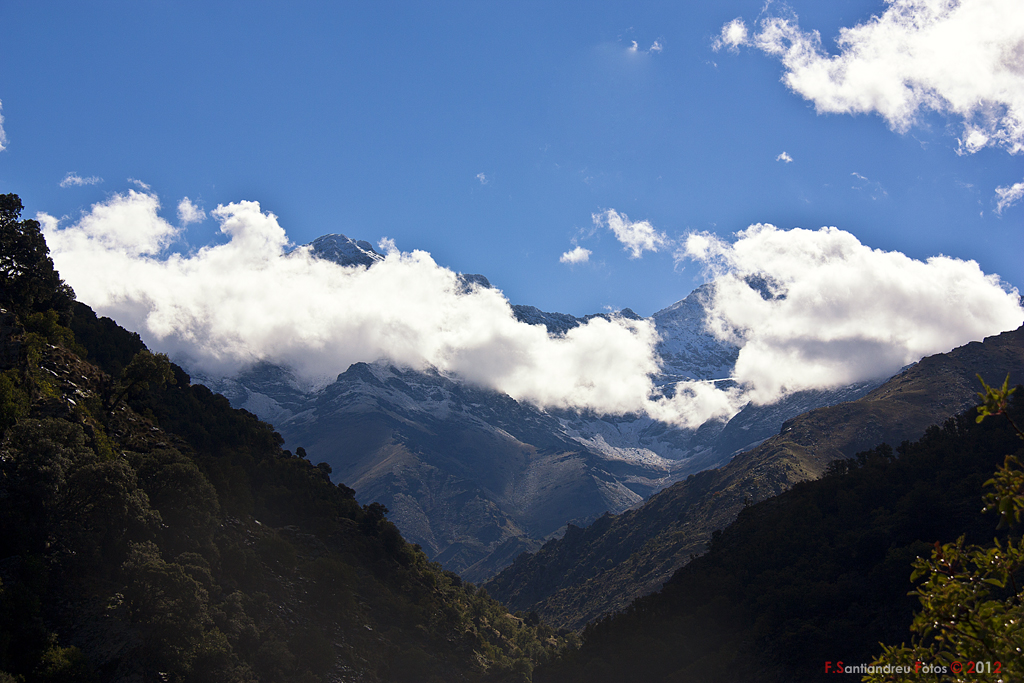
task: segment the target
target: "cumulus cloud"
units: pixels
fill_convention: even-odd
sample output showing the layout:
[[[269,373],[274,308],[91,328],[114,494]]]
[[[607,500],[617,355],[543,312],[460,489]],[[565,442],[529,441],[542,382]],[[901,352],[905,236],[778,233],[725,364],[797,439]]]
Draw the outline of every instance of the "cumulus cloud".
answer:
[[[206,212],[194,203],[186,196],[178,203],[177,212],[180,224],[184,226],[189,224],[201,222],[206,218]]]
[[[0,151],[6,150],[7,140],[6,134],[3,128],[4,117],[3,116],[1,112],[0,114]],[[2,111],[2,101],[0,101],[0,112]]]
[[[484,185],[488,184],[489,180],[483,172],[476,174],[476,179],[481,183],[479,184]]]
[[[656,331],[651,321],[595,318],[561,336],[551,336],[544,327],[520,323],[500,290],[466,286],[456,273],[435,263],[426,251],[400,252],[390,240],[381,241],[385,259],[369,267],[344,267],[313,256],[307,248],[292,249],[277,217],[246,201],[219,206],[210,213],[229,240],[188,254],[169,253],[168,248],[185,230],[162,219],[156,194],[131,190],[100,202],[69,225],[43,213],[39,215],[55,264],[83,301],[141,335],[152,348],[167,352],[187,366],[215,375],[229,375],[261,359],[290,366],[311,383],[330,381],[353,362],[385,359],[402,366],[436,370],[544,407],[587,409],[606,414],[639,413],[682,426],[695,427],[711,417],[736,412],[729,398],[700,383],[680,385],[671,399],[660,394],[651,377],[659,371]]]
[[[59,184],[61,188],[65,188],[75,186],[82,186],[95,185],[103,182],[102,178],[96,176],[82,177],[73,172],[68,172]]]
[[[1024,182],[1019,182],[1009,186],[1001,186],[996,188],[997,207],[996,212],[1001,214],[1004,209],[1017,203],[1024,195]]]
[[[662,248],[670,246],[672,242],[665,233],[657,231],[650,222],[646,221],[631,222],[625,214],[621,214],[612,209],[608,209],[602,213],[591,214],[593,222],[596,227],[607,227],[624,246],[625,250],[630,252],[630,258],[635,259],[640,257],[645,250],[655,252]]]
[[[575,248],[562,254],[560,258],[561,263],[573,265],[588,262],[592,252],[589,250],[579,246],[576,246]]]
[[[798,94],[813,102],[820,113],[878,113],[897,131],[906,132],[926,110],[952,116],[961,120],[960,153],[972,153],[987,146],[998,146],[1016,154],[1024,149],[1024,16],[1019,0],[887,0],[887,11],[857,26],[841,29],[837,40],[838,54],[830,55],[823,48],[819,32],[801,30],[795,18],[768,17],[759,23],[759,30],[751,36],[741,18],[724,25],[715,48],[752,45],[780,59],[786,70],[783,81]]]
[[[776,157],[776,161],[780,161],[784,162],[788,164],[793,162],[793,158],[785,151],[784,151]]]
[[[648,52],[652,54],[659,53],[663,51],[663,45],[656,39],[649,49]]]
[[[723,48],[736,52],[740,46],[748,44],[749,40],[749,31],[744,21],[740,18],[737,18],[724,25],[719,35],[712,44],[713,49],[717,51]]]
[[[734,374],[746,398],[757,403],[768,403],[792,391],[842,385],[891,374],[926,355],[943,352],[970,341],[1018,327],[1024,318],[1017,291],[1006,286],[997,276],[983,274],[977,263],[938,255],[921,262],[898,252],[886,252],[865,247],[852,234],[835,228],[782,230],[767,224],[756,224],[739,233],[732,244],[708,233],[690,234],[676,256],[701,261],[716,278],[707,328],[718,337],[741,346]]]

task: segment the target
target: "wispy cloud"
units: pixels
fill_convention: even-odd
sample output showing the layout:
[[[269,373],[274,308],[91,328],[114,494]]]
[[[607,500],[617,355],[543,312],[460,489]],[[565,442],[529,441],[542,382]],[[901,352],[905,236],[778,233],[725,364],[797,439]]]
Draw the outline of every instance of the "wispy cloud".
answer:
[[[725,24],[714,45],[718,49],[751,45],[780,59],[786,70],[783,81],[798,94],[813,102],[820,113],[876,113],[884,117],[895,131],[906,132],[923,112],[933,111],[960,119],[959,153],[972,153],[989,146],[999,146],[1014,154],[1024,151],[1024,48],[1024,17],[1019,0],[889,0],[886,11],[857,26],[841,29],[837,42],[839,53],[832,56],[823,49],[819,32],[801,30],[795,18],[768,17],[760,21],[758,31],[751,35],[741,18]]]
[[[860,173],[852,172],[851,176],[861,182],[851,185],[851,189],[868,192],[873,200],[888,196],[887,192],[880,182],[871,180]]]
[[[997,187],[995,191],[997,200],[996,213],[1001,214],[1003,210],[1019,202],[1024,195],[1024,182],[1019,182],[1010,186],[1002,187]]]
[[[8,142],[3,126],[4,118],[2,114],[2,101],[0,101],[0,151],[5,150]]]
[[[481,185],[485,185],[489,183],[489,180],[485,174],[483,172],[476,174],[476,178],[480,183]]]
[[[630,252],[630,258],[634,259],[639,258],[645,250],[655,252],[662,248],[670,246],[672,242],[665,233],[657,231],[649,221],[631,222],[625,214],[621,214],[611,208],[601,213],[592,214],[592,219],[595,226],[609,228],[623,245],[625,250]]]
[[[193,223],[197,223],[203,221],[206,217],[206,213],[198,205],[194,203],[186,196],[179,203],[177,207],[177,214],[181,225],[186,226]]]
[[[575,248],[562,254],[560,258],[560,262],[565,264],[574,265],[588,262],[592,252],[589,250],[579,246],[576,246]]]
[[[82,177],[73,172],[68,172],[58,185],[63,188],[75,186],[82,186],[95,185],[103,182],[102,178],[96,176]]]
[[[775,160],[784,162],[788,164],[793,162],[793,158],[785,151],[784,151],[778,155]]]
[[[843,385],[871,378],[889,376],[910,362],[1005,330],[1016,329],[1024,319],[1017,292],[992,275],[983,273],[976,262],[940,256],[921,262],[898,252],[885,252],[862,245],[853,234],[835,228],[782,230],[767,224],[756,224],[739,233],[732,244],[708,233],[690,234],[676,257],[702,262],[716,281],[707,327],[717,336],[741,347],[734,374],[749,399],[763,404],[793,391]]]
[[[639,51],[639,46],[637,41],[633,40],[627,50],[632,53],[655,54],[662,52],[664,48],[662,44],[659,40],[655,40],[647,50],[643,51]]]

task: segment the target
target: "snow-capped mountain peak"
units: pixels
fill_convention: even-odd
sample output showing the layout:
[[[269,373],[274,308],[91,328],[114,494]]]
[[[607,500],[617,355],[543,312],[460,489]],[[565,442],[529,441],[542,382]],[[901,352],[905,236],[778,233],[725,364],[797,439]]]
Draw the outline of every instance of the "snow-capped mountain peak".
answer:
[[[342,234],[329,234],[320,237],[310,243],[311,251],[317,257],[337,263],[344,266],[356,265],[369,266],[376,262],[384,260],[384,256],[375,251],[373,247],[369,242],[362,240],[354,240]]]

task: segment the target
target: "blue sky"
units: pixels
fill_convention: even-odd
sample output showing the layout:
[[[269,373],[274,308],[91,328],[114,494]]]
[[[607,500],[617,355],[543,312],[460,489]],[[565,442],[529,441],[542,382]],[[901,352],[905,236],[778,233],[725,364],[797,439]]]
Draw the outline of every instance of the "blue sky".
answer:
[[[753,30],[764,16],[798,17],[800,29],[820,31],[823,49],[836,54],[836,33],[886,11],[883,2],[802,0],[763,8],[764,2],[384,3],[117,2],[52,4],[14,0],[4,4],[4,39],[0,44],[0,92],[6,147],[0,154],[0,191],[20,193],[27,210],[75,220],[93,205],[145,182],[160,199],[164,218],[177,224],[176,206],[185,195],[208,213],[220,204],[252,199],[276,216],[296,245],[332,231],[371,241],[392,237],[400,250],[424,249],[454,271],[485,273],[512,301],[577,315],[628,306],[645,316],[681,298],[706,278],[703,263],[674,259],[670,245],[633,259],[607,227],[595,227],[592,216],[612,209],[676,241],[692,231],[709,231],[725,239],[753,223],[769,222],[781,228],[838,226],[871,247],[923,259],[940,254],[971,260],[1015,286],[1024,286],[1024,201],[997,210],[996,190],[1024,182],[1024,156],[997,145],[958,155],[962,121],[955,113],[922,110],[903,133],[875,112],[818,114],[814,102],[783,84],[784,63],[753,45],[713,48],[725,24],[739,17]],[[210,217],[189,227],[178,250],[225,240]],[[563,264],[559,256],[577,246],[591,251],[587,263]],[[99,182],[60,187],[69,173]]]

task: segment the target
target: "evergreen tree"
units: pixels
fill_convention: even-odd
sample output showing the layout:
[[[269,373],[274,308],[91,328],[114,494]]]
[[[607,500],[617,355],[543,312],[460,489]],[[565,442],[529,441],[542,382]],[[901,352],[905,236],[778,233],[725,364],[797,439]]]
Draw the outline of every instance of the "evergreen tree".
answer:
[[[71,287],[62,281],[55,269],[38,222],[30,219],[20,220],[23,205],[18,195],[13,194],[0,195],[0,306],[10,309],[24,319],[31,313],[55,310],[65,322],[69,316],[74,299],[74,293]]]

